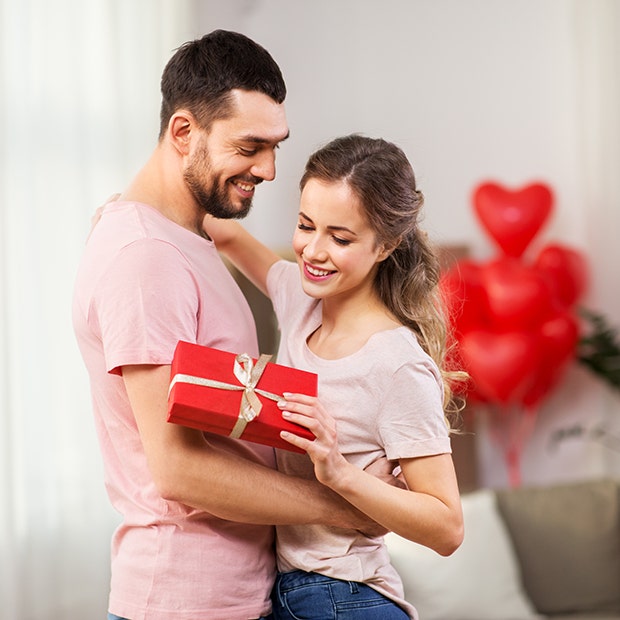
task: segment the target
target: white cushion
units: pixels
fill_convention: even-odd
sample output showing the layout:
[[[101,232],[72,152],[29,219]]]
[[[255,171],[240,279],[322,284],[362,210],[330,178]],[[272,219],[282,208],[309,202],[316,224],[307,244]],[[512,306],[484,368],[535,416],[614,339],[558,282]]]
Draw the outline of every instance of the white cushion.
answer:
[[[462,500],[465,528],[465,538],[458,550],[449,557],[443,557],[431,550],[391,533],[385,537],[392,561],[402,578],[405,590],[405,597],[418,611],[421,620],[524,620],[539,618],[521,585],[519,569],[508,533],[496,507],[495,496],[491,490],[486,489],[463,495]]]

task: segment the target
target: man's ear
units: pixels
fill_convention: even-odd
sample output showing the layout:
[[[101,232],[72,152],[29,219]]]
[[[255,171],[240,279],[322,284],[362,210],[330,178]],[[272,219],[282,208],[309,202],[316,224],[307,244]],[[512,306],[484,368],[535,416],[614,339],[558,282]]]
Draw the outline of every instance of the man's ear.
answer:
[[[183,110],[179,110],[171,116],[168,126],[168,135],[171,143],[181,155],[189,155],[192,135],[197,129],[197,125],[194,117],[190,112]]]

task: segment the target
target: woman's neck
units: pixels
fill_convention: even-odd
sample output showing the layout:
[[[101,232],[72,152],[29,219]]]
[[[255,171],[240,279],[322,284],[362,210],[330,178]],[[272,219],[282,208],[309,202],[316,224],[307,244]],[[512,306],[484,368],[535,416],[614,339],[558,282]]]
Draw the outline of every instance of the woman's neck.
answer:
[[[381,302],[376,298],[370,296],[362,299],[344,301],[340,299],[324,299],[322,306],[322,318],[321,325],[309,337],[307,343],[311,351],[318,356],[327,359],[336,359],[350,355],[361,349],[372,335],[376,333],[401,326],[397,320]]]

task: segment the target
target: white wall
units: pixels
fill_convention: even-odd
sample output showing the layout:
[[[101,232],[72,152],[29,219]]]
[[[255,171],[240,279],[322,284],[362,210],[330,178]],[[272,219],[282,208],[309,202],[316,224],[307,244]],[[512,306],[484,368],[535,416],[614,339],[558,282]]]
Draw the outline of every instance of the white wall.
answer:
[[[583,111],[595,111],[600,99],[582,88],[586,75],[594,89],[603,74],[596,54],[584,52],[602,22],[611,5],[607,0],[591,0],[587,7],[571,0],[320,0],[309,2],[284,0],[197,1],[197,35],[218,27],[241,31],[263,44],[280,63],[288,86],[287,109],[292,136],[278,154],[278,180],[261,189],[247,227],[275,248],[287,246],[294,226],[297,204],[297,183],[308,153],[334,136],[356,131],[393,140],[403,147],[413,164],[426,199],[426,225],[434,239],[446,243],[468,243],[475,258],[486,259],[496,252],[475,218],[469,199],[475,185],[490,179],[515,188],[539,179],[553,187],[556,199],[554,215],[537,240],[539,244],[554,240],[580,249],[592,262],[593,276],[587,304],[605,311],[612,324],[620,325],[620,300],[616,280],[610,276],[609,265],[620,260],[601,206],[595,221],[588,203],[592,187],[583,156],[598,148]],[[592,438],[600,427],[620,437],[620,399],[577,366],[540,412],[534,437],[528,443],[523,463],[524,483],[620,472],[620,438],[604,444]],[[491,485],[506,484],[506,473],[497,448],[481,425],[479,437],[483,481]],[[557,434],[572,429],[571,437],[549,447]]]
[[[241,30],[266,46],[282,66],[289,90],[287,106],[292,136],[279,156],[279,180],[269,188],[262,188],[252,226],[274,244],[288,243],[290,229],[273,225],[273,220],[280,222],[283,205],[290,205],[290,222],[294,222],[297,178],[307,155],[319,144],[339,134],[357,131],[397,141],[408,153],[427,199],[427,224],[436,236],[448,242],[469,242],[481,254],[490,249],[470,209],[469,197],[474,184],[491,177],[512,186],[542,178],[556,189],[558,196],[557,214],[549,230],[580,246],[583,234],[576,159],[578,137],[575,122],[576,91],[572,49],[570,2],[519,2],[500,0],[353,0],[298,2],[287,0],[257,0],[253,2],[199,2],[203,31],[218,27]]]

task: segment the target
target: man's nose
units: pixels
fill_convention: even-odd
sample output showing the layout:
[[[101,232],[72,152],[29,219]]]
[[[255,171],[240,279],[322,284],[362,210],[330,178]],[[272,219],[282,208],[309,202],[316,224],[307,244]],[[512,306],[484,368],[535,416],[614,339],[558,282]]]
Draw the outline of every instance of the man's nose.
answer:
[[[258,154],[251,170],[251,174],[260,178],[266,181],[270,181],[274,180],[276,175],[275,158],[275,153],[272,151],[265,151]]]

